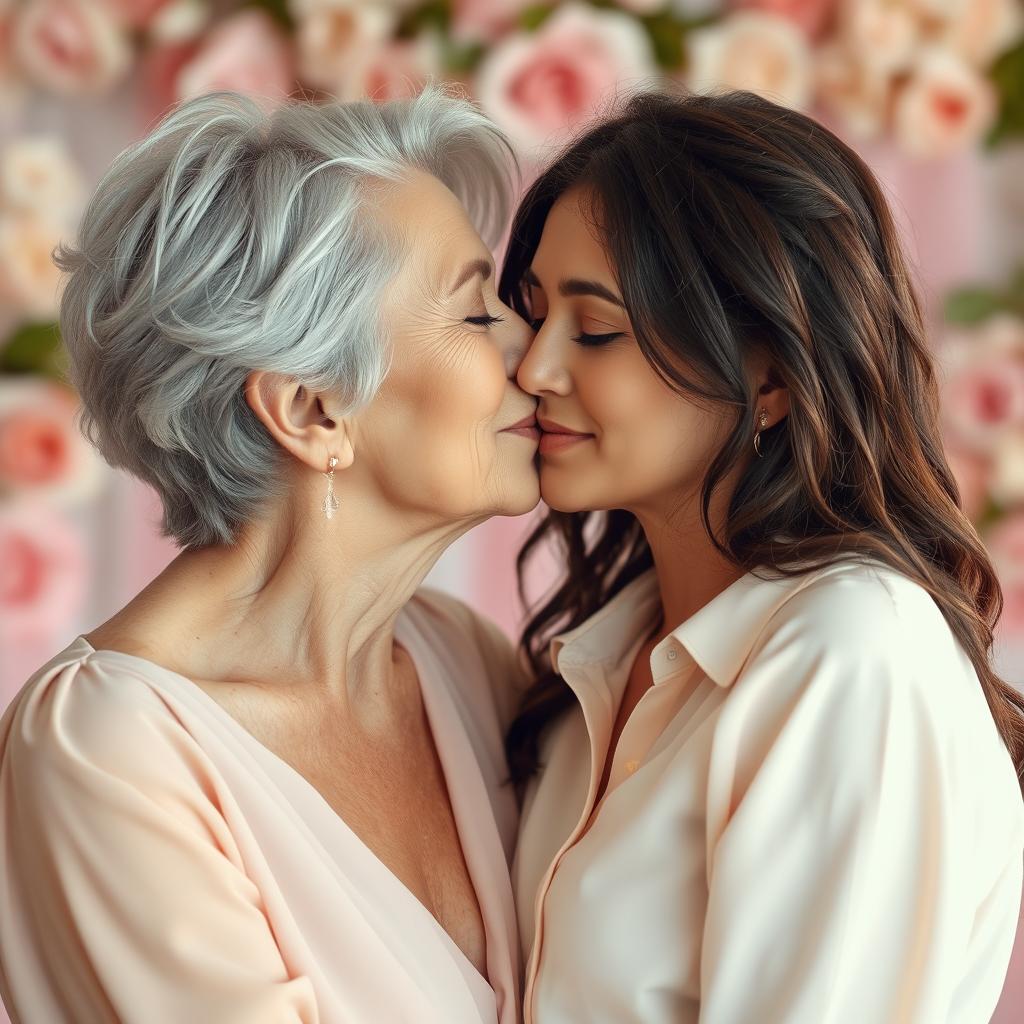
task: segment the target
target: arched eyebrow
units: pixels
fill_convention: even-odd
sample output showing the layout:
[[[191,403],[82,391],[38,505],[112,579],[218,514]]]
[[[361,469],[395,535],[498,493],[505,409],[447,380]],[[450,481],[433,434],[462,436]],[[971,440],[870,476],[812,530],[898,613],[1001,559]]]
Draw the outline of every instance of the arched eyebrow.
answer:
[[[490,261],[480,258],[469,262],[462,268],[456,281],[452,287],[449,294],[453,295],[471,278],[478,273],[485,282],[490,276],[492,271]]]
[[[560,280],[558,287],[559,294],[564,297],[579,296],[596,296],[625,310],[625,304],[622,299],[609,289],[598,282],[573,278]],[[523,276],[525,283],[534,287],[543,288],[532,269],[527,269]]]

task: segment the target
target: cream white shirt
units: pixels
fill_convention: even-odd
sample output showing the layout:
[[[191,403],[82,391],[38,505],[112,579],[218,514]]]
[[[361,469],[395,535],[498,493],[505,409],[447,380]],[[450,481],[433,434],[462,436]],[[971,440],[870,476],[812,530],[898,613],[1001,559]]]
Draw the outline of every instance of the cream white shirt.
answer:
[[[654,570],[636,579],[585,624],[552,640],[554,663],[579,700],[542,742],[542,770],[527,791],[514,872],[526,968],[526,1024],[985,1024],[996,1006],[1007,968],[1020,906],[1024,855],[1024,800],[973,667],[931,597],[917,583],[882,565],[850,560],[792,579],[772,582],[747,573],[673,631],[651,653],[652,681],[620,735],[606,792],[587,831],[613,725],[632,663],[661,610]]]

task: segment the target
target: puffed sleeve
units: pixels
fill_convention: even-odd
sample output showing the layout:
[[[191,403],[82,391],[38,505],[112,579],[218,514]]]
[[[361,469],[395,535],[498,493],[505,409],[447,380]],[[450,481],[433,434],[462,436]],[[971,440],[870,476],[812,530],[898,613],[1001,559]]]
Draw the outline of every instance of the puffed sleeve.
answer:
[[[310,980],[289,975],[263,910],[260,893],[248,877],[221,808],[219,780],[199,748],[155,690],[129,671],[87,659],[69,665],[24,693],[5,715],[0,733],[0,803],[4,832],[0,863],[5,906],[0,918],[3,994],[15,1022],[26,1024],[183,1024],[314,1024],[319,1018]]]
[[[811,589],[794,597],[766,631],[735,683],[713,739],[708,791],[708,903],[702,950],[700,1024],[882,1024],[929,1024],[950,1020],[988,1020],[999,990],[980,993],[978,1006],[963,1006],[954,981],[971,973],[969,957],[1007,965],[1021,893],[1023,817],[991,810],[1021,805],[1015,776],[969,662],[924,589],[894,599],[866,580],[832,592]],[[997,818],[1001,832],[984,831]]]

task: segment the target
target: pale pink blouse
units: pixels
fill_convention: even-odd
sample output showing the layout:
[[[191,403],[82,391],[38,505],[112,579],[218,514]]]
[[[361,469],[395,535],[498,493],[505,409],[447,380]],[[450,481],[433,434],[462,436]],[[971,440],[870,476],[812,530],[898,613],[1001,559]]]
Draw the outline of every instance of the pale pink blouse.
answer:
[[[140,657],[94,648],[81,636],[33,675],[0,721],[0,992],[15,1024],[286,1024],[482,1024],[512,1024],[518,1019],[518,943],[508,865],[517,822],[514,794],[507,785],[502,739],[512,697],[507,674],[515,671],[512,647],[496,627],[440,592],[421,590],[396,620],[396,637],[414,660],[486,934],[488,980],[479,973],[433,916],[363,843],[305,778],[251,735],[207,693],[188,679]]]

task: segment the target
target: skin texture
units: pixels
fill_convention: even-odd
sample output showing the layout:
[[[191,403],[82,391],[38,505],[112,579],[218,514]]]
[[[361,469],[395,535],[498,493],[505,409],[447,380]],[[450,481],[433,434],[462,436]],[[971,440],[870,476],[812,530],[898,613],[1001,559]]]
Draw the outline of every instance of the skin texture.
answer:
[[[531,266],[530,305],[537,334],[518,372],[519,385],[539,399],[538,418],[545,429],[552,422],[587,435],[565,447],[546,429],[541,439],[541,495],[550,507],[567,512],[621,508],[636,514],[650,542],[661,591],[663,620],[636,658],[611,741],[607,766],[623,726],[641,696],[651,685],[650,652],[667,634],[743,574],[715,550],[700,520],[700,488],[710,459],[728,433],[731,409],[703,407],[673,391],[649,364],[637,344],[607,254],[590,217],[585,194],[574,188],[560,197],[551,210]],[[758,392],[758,408],[766,408],[770,427],[789,413],[788,389],[770,384],[767,363],[752,353],[747,370],[751,393]],[[711,522],[719,531],[736,476],[725,478],[711,501]],[[593,282],[619,302],[594,294],[574,294],[573,281]],[[613,335],[604,345],[587,345],[578,340],[583,335]]]
[[[501,431],[534,412],[536,402],[516,385],[515,374],[530,339],[528,326],[497,299],[492,258],[454,195],[429,175],[411,171],[405,183],[378,187],[373,196],[376,212],[404,240],[405,258],[388,290],[383,315],[394,357],[385,385],[369,406],[350,417],[337,417],[338,395],[312,393],[296,383],[265,372],[250,373],[245,394],[256,415],[287,453],[288,496],[247,527],[235,545],[185,551],[125,608],[86,637],[94,647],[121,650],[155,662],[194,680],[267,746],[307,777],[370,848],[436,916],[482,971],[484,966],[483,930],[410,658],[394,641],[393,621],[439,556],[457,537],[494,514],[524,514],[537,504],[536,437]],[[330,521],[323,514],[328,457],[336,455],[335,491],[341,507]],[[465,266],[479,260],[489,276],[477,273],[452,292]],[[504,318],[489,327],[466,321],[487,314]]]

